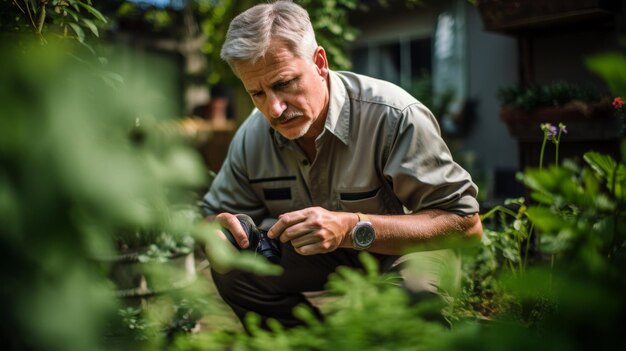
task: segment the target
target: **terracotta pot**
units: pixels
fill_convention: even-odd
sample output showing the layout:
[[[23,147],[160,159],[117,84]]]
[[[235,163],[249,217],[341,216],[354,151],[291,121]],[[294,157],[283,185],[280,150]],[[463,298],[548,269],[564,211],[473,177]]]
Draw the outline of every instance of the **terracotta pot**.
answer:
[[[158,262],[154,261],[146,262],[141,262],[140,257],[146,250],[138,249],[124,253],[112,258],[108,259],[112,264],[109,277],[114,283],[116,287],[116,296],[122,298],[129,299],[141,299],[171,290],[184,288],[194,282],[196,278],[195,263],[193,251],[186,253],[180,253],[171,255],[165,262]]]
[[[622,120],[614,111],[609,101],[591,105],[579,103],[575,103],[562,107],[550,107],[540,108],[529,111],[502,107],[500,117],[507,125],[510,135],[516,139],[518,146],[519,169],[523,170],[529,167],[538,167],[544,134],[540,127],[541,123],[550,123],[554,125],[561,123],[566,125],[567,133],[561,137],[560,156],[559,162],[568,159],[581,161],[585,152],[592,150],[611,155],[616,158],[620,158],[620,139],[622,135]],[[544,165],[549,165],[555,161],[554,145],[548,143],[544,159]]]
[[[620,137],[622,122],[608,101],[595,104],[574,103],[561,107],[545,107],[527,111],[505,107],[501,108],[500,117],[506,123],[511,136],[521,141],[543,140],[543,133],[540,128],[540,124],[549,123],[556,125],[563,122],[567,127],[567,141],[586,141],[616,139]]]

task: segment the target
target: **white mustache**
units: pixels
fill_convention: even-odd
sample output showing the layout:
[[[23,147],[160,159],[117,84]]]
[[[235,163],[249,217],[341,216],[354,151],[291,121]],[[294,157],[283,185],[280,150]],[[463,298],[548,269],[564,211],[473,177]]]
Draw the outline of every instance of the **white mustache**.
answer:
[[[272,124],[275,125],[280,124],[284,122],[294,118],[303,116],[304,115],[302,112],[298,111],[295,111],[291,112],[284,112],[281,116],[277,118],[272,120]]]

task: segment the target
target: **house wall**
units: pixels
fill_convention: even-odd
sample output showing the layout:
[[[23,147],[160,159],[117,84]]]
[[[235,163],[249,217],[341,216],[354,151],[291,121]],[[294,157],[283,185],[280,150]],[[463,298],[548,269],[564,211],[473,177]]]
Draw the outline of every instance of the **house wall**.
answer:
[[[468,5],[466,15],[467,30],[468,89],[468,98],[476,102],[476,118],[473,130],[464,141],[464,149],[470,150],[476,155],[475,168],[484,178],[486,183],[482,190],[488,192],[488,198],[500,198],[514,195],[516,184],[513,176],[518,167],[518,156],[517,143],[510,136],[506,126],[499,118],[500,105],[497,99],[497,92],[501,87],[513,84],[519,81],[518,66],[518,55],[517,42],[514,38],[499,34],[495,34],[484,31],[481,18],[476,8]]]
[[[441,2],[433,2],[423,6],[418,6],[411,8],[407,8],[401,5],[393,4],[387,8],[381,8],[374,5],[368,12],[359,12],[355,15],[351,16],[350,23],[358,29],[359,33],[354,43],[355,44],[379,42],[405,36],[417,36],[421,37],[432,36],[438,13],[443,7]]]
[[[538,35],[532,36],[532,65],[534,69],[532,80],[537,83],[549,83],[555,81],[565,81],[577,84],[590,85],[603,90],[608,89],[604,81],[585,66],[585,60],[592,55],[604,53],[611,51],[619,51],[624,49],[619,44],[619,36],[615,29],[610,27],[598,28],[584,26],[573,30],[559,30],[545,31]]]
[[[615,18],[599,13],[574,20],[566,18],[529,24],[511,29],[508,35],[490,33],[482,30],[480,24],[481,18],[475,7],[468,10],[468,25],[470,52],[470,88],[483,96],[482,100],[487,106],[479,107],[482,118],[476,127],[485,130],[472,135],[467,141],[468,147],[479,151],[479,155],[494,157],[490,161],[496,174],[517,163],[516,168],[521,168],[519,161],[531,166],[537,166],[540,142],[524,142],[520,148],[515,140],[503,140],[503,136],[509,137],[503,122],[488,126],[482,123],[492,121],[484,116],[498,106],[495,98],[498,86],[510,85],[521,79],[524,84],[545,84],[557,81],[563,81],[586,87],[593,87],[605,92],[610,91],[604,81],[586,67],[585,60],[592,55],[623,50],[619,42],[624,33],[623,12],[614,12]],[[590,146],[602,152],[617,153],[615,145],[610,142],[603,141],[575,142],[567,139],[581,138],[570,133],[562,142],[561,157],[578,157]],[[504,181],[512,184],[511,174],[505,175]],[[529,127],[536,128],[538,141],[541,134],[539,125]],[[518,149],[519,157],[509,151]],[[489,183],[495,187],[498,181]],[[489,80],[483,81],[483,76]]]
[[[458,1],[457,5],[466,13],[465,22],[465,34],[466,44],[464,64],[466,65],[466,98],[473,102],[475,109],[466,133],[446,138],[457,160],[469,170],[481,189],[481,200],[488,200],[494,197],[502,197],[510,194],[495,193],[495,189],[508,188],[515,187],[514,173],[518,165],[517,144],[509,136],[505,124],[499,120],[499,104],[496,98],[497,91],[500,87],[518,82],[518,70],[517,41],[511,37],[485,32],[477,10],[465,0],[453,0],[451,1],[426,1],[425,5],[410,9],[394,4],[388,9],[378,9],[351,18],[351,24],[358,28],[360,33],[353,46],[373,45],[400,38],[433,37],[439,13],[445,10],[450,10],[452,1]]]

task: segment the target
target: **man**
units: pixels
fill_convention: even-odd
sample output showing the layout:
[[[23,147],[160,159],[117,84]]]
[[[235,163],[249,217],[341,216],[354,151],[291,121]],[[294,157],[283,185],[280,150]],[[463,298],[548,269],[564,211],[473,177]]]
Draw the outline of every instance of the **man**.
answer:
[[[435,119],[427,108],[394,84],[347,72],[329,71],[325,50],[317,44],[307,12],[289,0],[255,6],[236,17],[231,23],[221,53],[252,98],[256,108],[240,128],[232,142],[225,162],[204,199],[202,207],[209,220],[215,219],[232,233],[241,249],[250,245],[235,214],[248,214],[257,224],[266,218],[278,218],[277,222],[269,229],[268,236],[281,241],[283,274],[277,277],[260,277],[244,272],[212,273],[215,283],[222,297],[241,319],[249,312],[257,312],[263,319],[274,318],[288,328],[302,323],[291,314],[297,304],[308,303],[302,292],[323,290],[328,276],[339,265],[359,267],[358,252],[365,249],[378,260],[383,271],[392,269],[409,247],[430,250],[448,247],[453,244],[480,240],[482,228],[478,215],[477,190],[468,173],[455,163],[442,139]]]

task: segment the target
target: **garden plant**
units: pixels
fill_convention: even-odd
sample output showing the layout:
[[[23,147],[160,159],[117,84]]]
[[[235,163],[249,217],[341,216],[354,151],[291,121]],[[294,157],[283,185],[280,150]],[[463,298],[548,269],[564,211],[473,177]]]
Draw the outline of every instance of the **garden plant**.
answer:
[[[308,325],[287,331],[275,322],[270,332],[259,328],[259,318],[249,315],[247,334],[236,322],[204,277],[208,268],[199,264],[190,282],[172,286],[184,272],[165,264],[178,254],[205,253],[222,269],[239,268],[262,274],[278,274],[280,269],[250,253],[238,253],[215,235],[216,226],[203,222],[195,206],[199,189],[211,181],[174,118],[176,112],[164,93],[166,82],[138,77],[120,67],[104,66],[98,55],[84,55],[84,39],[70,24],[51,28],[35,26],[35,36],[4,31],[0,47],[0,105],[0,205],[1,309],[0,333],[6,350],[476,350],[545,350],[624,349],[626,342],[622,329],[626,322],[626,174],[626,142],[620,159],[589,150],[580,164],[554,156],[557,162],[544,165],[543,154],[558,153],[568,135],[566,125],[537,125],[537,133],[543,136],[540,164],[518,175],[530,196],[511,200],[482,215],[485,230],[481,246],[464,250],[461,291],[446,294],[445,323],[428,318],[442,306],[415,303],[400,286],[398,275],[378,275],[375,260],[363,252],[364,271],[340,268],[330,279],[323,323],[303,306],[296,312]],[[111,275],[114,266],[110,258],[133,246],[147,249],[137,255],[151,281],[147,295],[137,300],[121,299]],[[615,96],[615,113],[623,113],[626,94],[625,55],[613,54],[590,58],[587,65],[605,79]],[[70,10],[80,2],[90,6],[88,1],[49,1]],[[77,12],[77,23],[91,27],[81,16],[96,16],[93,11]],[[30,6],[43,2],[23,1]]]

